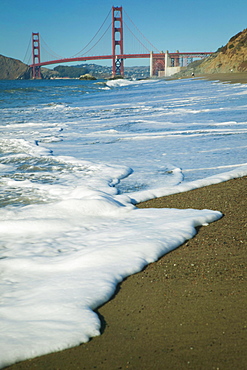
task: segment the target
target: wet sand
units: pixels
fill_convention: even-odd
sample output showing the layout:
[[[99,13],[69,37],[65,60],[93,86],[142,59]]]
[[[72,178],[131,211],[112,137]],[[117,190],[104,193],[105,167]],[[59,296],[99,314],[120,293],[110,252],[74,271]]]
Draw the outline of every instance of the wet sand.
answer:
[[[220,82],[235,83],[247,83],[247,73],[243,72],[241,73],[223,73],[209,74],[200,76],[200,75],[194,77],[201,77],[208,80],[219,80]]]
[[[156,199],[140,204],[139,208],[152,207],[209,209],[221,211],[224,215],[221,219],[205,227],[199,228],[197,235],[178,248],[147,267],[141,272],[126,279],[118,288],[115,297],[97,310],[102,322],[102,335],[80,346],[19,363],[8,368],[13,370],[36,369],[41,370],[108,369],[136,369],[164,370],[196,369],[243,370],[247,368],[247,318],[246,313],[247,289],[245,276],[246,266],[246,193],[247,177],[245,177],[183,193]]]
[[[198,75],[200,74],[195,74],[194,78],[200,78],[211,81],[218,81],[226,83],[239,83],[246,84],[247,82],[247,73],[245,72],[237,73],[234,72],[230,73],[217,73]],[[188,76],[184,78],[191,78],[191,76]]]
[[[230,73],[224,73],[204,74],[199,74],[195,73],[195,75],[193,78],[197,79],[206,79],[212,81],[217,81],[227,83],[239,83],[246,84],[247,82],[247,73],[245,72],[237,73],[234,72]],[[172,77],[170,77],[165,78],[169,80],[178,79],[185,79],[192,78],[191,76],[192,75],[187,75],[189,76],[179,77],[179,78],[171,76]]]
[[[8,367],[9,370],[55,370],[94,369],[111,370],[115,369],[178,370],[182,369],[205,370],[213,369],[217,370],[245,370],[247,366],[247,320],[246,316],[247,288],[245,273],[246,269],[246,193],[247,177],[214,185],[184,193],[156,199],[139,205],[139,207],[149,207],[211,209],[221,211],[225,217],[205,227],[200,228],[196,236],[139,273],[129,277],[119,286],[113,299],[97,310],[102,322],[102,335],[81,346],[29,360]],[[222,73],[218,74],[194,76],[200,78],[230,83],[247,83],[247,73]]]

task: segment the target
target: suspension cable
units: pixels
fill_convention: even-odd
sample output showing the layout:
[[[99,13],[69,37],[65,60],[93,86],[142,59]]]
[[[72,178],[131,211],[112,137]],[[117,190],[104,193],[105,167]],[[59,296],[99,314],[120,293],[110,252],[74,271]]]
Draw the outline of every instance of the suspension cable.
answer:
[[[23,62],[24,62],[24,64],[27,57],[28,52],[29,53],[31,42],[31,37],[30,37],[28,46],[24,57]],[[32,56],[29,56],[29,60],[27,60],[27,64],[29,64],[31,57]]]
[[[160,52],[150,41],[146,38],[134,23],[126,12],[124,10],[125,15],[127,16],[130,21],[142,36],[148,43],[152,46],[153,50],[157,50],[155,51]],[[137,39],[146,49],[147,50],[148,50],[141,42],[132,32],[133,31],[130,31]],[[128,26],[126,27],[130,30]]]
[[[149,52],[151,51],[137,38],[137,37],[131,30],[125,22],[124,23],[124,24],[130,32],[134,37],[144,48],[145,49]]]
[[[86,46],[77,53],[71,57],[74,57],[82,53],[90,44],[96,37],[100,31],[103,27],[107,20],[111,11],[112,10],[110,10],[106,17],[104,21],[94,36],[87,44]],[[92,48],[87,51],[90,51],[98,42],[92,47],[90,47]],[[100,37],[100,41],[103,36],[104,36],[106,32],[105,32],[101,38]],[[108,25],[107,32],[109,28],[109,27]],[[86,53],[82,54],[85,55],[85,54]]]
[[[54,57],[56,57],[60,59],[61,59],[65,58],[63,57],[60,55],[59,55],[50,48],[47,44],[42,37],[40,37],[42,42],[41,46],[42,46],[47,53]],[[44,44],[46,47],[46,48],[42,45]]]
[[[111,26],[111,23],[106,30],[97,42],[88,50],[83,54],[80,56],[84,56],[85,55],[95,47],[101,40],[105,35]]]
[[[81,54],[93,41],[102,29],[106,22],[111,12],[111,10],[110,10],[102,24],[94,36],[86,45],[86,46],[77,53],[75,55],[71,56],[71,58],[75,57],[80,54],[82,56],[86,55],[89,52],[98,44],[105,35],[111,26],[112,24],[110,23],[106,30],[100,38],[93,44],[91,48],[87,50],[84,54]],[[160,52],[142,33],[134,23],[125,11],[124,12],[126,16],[127,16],[129,20],[141,35],[148,43],[152,48],[158,52]],[[41,38],[42,42],[42,46],[43,48],[43,44],[47,47],[43,49],[47,52],[47,53],[54,57],[54,56],[61,59],[65,58],[59,55],[49,48],[49,47],[43,39],[44,38]],[[124,23],[124,24],[137,41],[148,51],[150,51],[140,40],[131,30],[125,22]],[[30,47],[31,39],[30,40],[28,47],[29,48]],[[28,50],[27,48],[27,51],[24,60],[25,60]]]

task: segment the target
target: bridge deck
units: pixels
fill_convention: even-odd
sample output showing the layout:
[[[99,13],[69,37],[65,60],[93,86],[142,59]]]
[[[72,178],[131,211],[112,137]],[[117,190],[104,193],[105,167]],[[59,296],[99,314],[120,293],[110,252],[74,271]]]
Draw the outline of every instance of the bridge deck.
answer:
[[[112,60],[114,56],[110,55],[103,55],[99,56],[90,56],[84,57],[66,58],[48,61],[38,63],[34,64],[31,64],[30,67],[37,67],[49,65],[54,64],[66,63],[80,61],[103,60]],[[172,58],[178,58],[182,57],[187,58],[202,58],[208,55],[212,54],[212,52],[178,52],[176,53],[169,53],[169,57]],[[115,58],[118,59],[122,59],[145,58],[150,58],[151,53],[146,53],[148,54],[121,54],[116,56]],[[158,58],[165,58],[166,53],[152,53],[152,57],[157,59]]]

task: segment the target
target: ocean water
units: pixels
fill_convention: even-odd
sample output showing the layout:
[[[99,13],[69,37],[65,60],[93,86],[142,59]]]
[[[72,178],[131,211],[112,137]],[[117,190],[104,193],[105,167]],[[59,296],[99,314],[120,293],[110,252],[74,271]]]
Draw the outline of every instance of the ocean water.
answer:
[[[164,195],[172,194],[247,175],[246,151],[247,145],[247,85],[222,83],[195,79],[169,81],[160,80],[128,81],[124,80],[112,81],[47,80],[35,81],[0,81],[0,294],[0,368],[25,359],[75,346],[100,334],[100,321],[94,310],[112,297],[119,282],[183,243],[194,235],[196,226],[209,224],[223,216],[216,210],[136,209],[135,203]]]

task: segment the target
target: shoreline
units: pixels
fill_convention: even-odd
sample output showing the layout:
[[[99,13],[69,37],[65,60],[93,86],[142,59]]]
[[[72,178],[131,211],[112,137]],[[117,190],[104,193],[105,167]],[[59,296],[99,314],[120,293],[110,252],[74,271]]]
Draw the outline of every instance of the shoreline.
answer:
[[[189,75],[187,76],[173,78],[172,76],[165,79],[168,79],[166,80],[181,79],[186,79],[190,78],[199,79],[203,79],[211,81],[217,81],[227,83],[237,83],[246,84],[247,82],[247,73],[245,72],[238,73],[232,72],[228,72],[230,73],[222,73],[202,74],[196,74],[196,72],[194,77],[193,77]]]
[[[241,72],[243,73],[237,73],[231,72],[233,73],[221,73],[209,74],[199,75],[196,77],[212,81],[213,80],[219,80],[220,82],[229,83],[237,83],[246,84],[247,82],[247,73]]]
[[[247,356],[246,352],[247,326],[245,309],[247,297],[246,281],[244,276],[246,256],[246,199],[244,195],[246,191],[247,177],[243,177],[185,192],[151,200],[138,205],[139,209],[149,207],[210,209],[223,212],[224,217],[206,227],[200,227],[195,237],[189,240],[175,250],[165,255],[156,262],[149,265],[142,271],[125,279],[117,288],[116,293],[112,299],[96,310],[102,322],[102,334],[89,342],[73,348],[21,362],[7,368],[17,370],[31,369],[44,370],[61,369],[65,370],[84,369],[156,369],[160,370],[193,369],[219,369],[230,370],[235,369],[242,370],[246,368]]]

